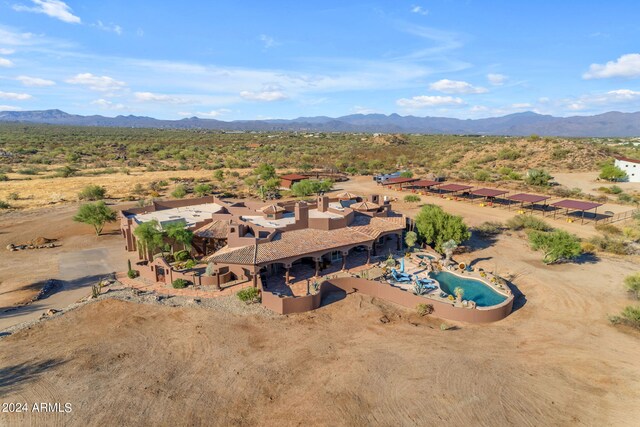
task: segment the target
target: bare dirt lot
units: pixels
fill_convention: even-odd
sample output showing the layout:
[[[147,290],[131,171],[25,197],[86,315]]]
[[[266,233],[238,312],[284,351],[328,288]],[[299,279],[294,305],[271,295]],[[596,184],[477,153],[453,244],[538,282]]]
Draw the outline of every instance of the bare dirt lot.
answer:
[[[580,263],[546,266],[520,235],[501,235],[495,242],[472,241],[471,252],[458,256],[461,261],[515,278],[516,310],[503,321],[486,325],[457,324],[453,330],[440,330],[441,321],[355,293],[313,312],[288,316],[269,316],[252,310],[243,315],[213,308],[169,306],[108,299],[95,302],[0,339],[0,402],[55,402],[72,404],[71,413],[23,414],[0,413],[0,425],[372,425],[587,425],[632,426],[640,419],[640,332],[611,326],[606,318],[631,303],[622,286],[623,277],[638,270],[639,257],[582,258]],[[61,238],[63,248],[20,252],[24,259],[0,257],[3,281],[7,270],[18,277],[44,277],[27,261],[59,257],[49,265],[60,273],[60,255],[68,251],[72,265],[83,251],[105,248],[115,266],[122,251],[121,236],[113,235],[95,239],[90,228],[70,222],[75,206],[64,206],[48,212],[14,212],[2,217],[2,247],[10,240],[35,238],[47,231],[44,237]],[[431,198],[452,212],[463,214],[470,225],[493,219],[472,204]],[[340,186],[369,195],[370,186],[355,182]],[[553,225],[572,226],[571,231],[589,234],[592,227],[559,222]],[[418,208],[400,203],[397,207],[412,213]],[[492,209],[508,218],[514,212]]]
[[[611,259],[574,265],[544,266],[517,236],[503,236],[493,246],[481,247],[465,257],[479,266],[519,276],[515,282],[522,295],[516,301],[517,310],[504,321],[487,325],[458,325],[456,330],[441,331],[439,319],[419,318],[414,312],[355,294],[310,313],[288,316],[238,315],[216,310],[139,304],[114,300],[99,301],[0,340],[0,392],[3,402],[71,402],[74,410],[68,414],[0,414],[4,423],[47,425],[154,425],[177,424],[202,425],[470,425],[633,425],[640,415],[640,365],[636,362],[640,349],[640,333],[612,327],[606,317],[628,303],[620,278],[636,269],[637,259]],[[380,322],[383,315],[391,322]]]

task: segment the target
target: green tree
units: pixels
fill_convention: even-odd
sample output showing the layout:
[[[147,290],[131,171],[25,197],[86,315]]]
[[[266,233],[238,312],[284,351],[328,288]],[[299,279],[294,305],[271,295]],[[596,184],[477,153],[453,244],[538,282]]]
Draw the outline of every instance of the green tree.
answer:
[[[623,170],[616,166],[610,163],[602,165],[599,178],[610,181],[619,181],[627,179],[627,174]]]
[[[163,233],[159,229],[159,224],[157,220],[152,220],[138,225],[134,230],[134,234],[141,245],[144,252],[150,252],[162,246],[163,242]]]
[[[104,187],[97,185],[88,185],[80,192],[78,196],[80,200],[87,200],[91,201],[100,200],[104,199],[106,195],[106,190]]]
[[[412,178],[413,176],[413,172],[409,171],[404,171],[400,173],[400,177],[405,178]]]
[[[204,196],[210,193],[212,189],[212,186],[208,184],[199,184],[194,187],[194,192],[200,197]]]
[[[254,170],[254,174],[259,176],[260,179],[264,181],[276,177],[276,172],[274,167],[270,164],[266,163],[262,163]]]
[[[541,186],[548,186],[550,181],[553,177],[549,173],[542,169],[533,169],[529,170],[525,179],[525,182],[530,185]]]
[[[305,197],[314,194],[318,194],[324,192],[330,191],[333,186],[333,181],[329,180],[318,181],[316,180],[303,180],[293,184],[291,188],[292,194],[297,197]]]
[[[471,234],[466,225],[463,221],[462,217],[449,214],[442,210],[439,206],[433,205],[424,205],[416,217],[416,228],[419,236],[428,244],[434,247],[436,251],[443,253],[443,244],[449,240],[453,240],[458,244],[470,238]]]
[[[410,250],[414,247],[417,242],[418,238],[417,234],[413,231],[408,231],[405,235],[405,242],[407,246]]]
[[[176,222],[177,223],[172,223],[164,227],[164,232],[165,230],[167,236],[175,242],[181,244],[184,250],[191,249],[192,245],[193,237],[193,232],[186,228],[184,223]],[[172,249],[174,249],[174,245],[172,245]]]
[[[77,213],[73,218],[74,221],[84,223],[93,226],[97,235],[99,236],[107,222],[114,222],[116,219],[116,213],[106,205],[102,200],[98,202],[85,204],[80,207]]]
[[[544,252],[543,262],[547,264],[553,263],[563,259],[572,260],[578,257],[582,252],[580,241],[578,237],[563,230],[556,230],[551,232],[533,231],[529,232],[529,241],[533,250]]]

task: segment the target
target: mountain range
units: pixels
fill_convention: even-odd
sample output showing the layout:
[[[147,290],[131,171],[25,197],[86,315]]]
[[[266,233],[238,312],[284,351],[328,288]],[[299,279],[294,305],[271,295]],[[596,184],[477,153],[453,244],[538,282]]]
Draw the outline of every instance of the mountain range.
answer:
[[[206,129],[228,131],[298,131],[321,132],[355,132],[453,134],[509,135],[519,136],[535,134],[547,136],[586,137],[625,137],[640,136],[640,112],[631,113],[611,112],[590,116],[557,117],[529,112],[516,113],[504,116],[480,119],[462,119],[439,117],[424,117],[376,114],[356,114],[334,118],[322,116],[312,117],[303,117],[287,120],[246,120],[224,121],[194,117],[177,120],[161,120],[150,117],[129,115],[125,116],[108,117],[97,115],[88,116],[69,114],[58,109],[35,111],[0,111],[0,122],[36,123],[58,125],[149,128]]]

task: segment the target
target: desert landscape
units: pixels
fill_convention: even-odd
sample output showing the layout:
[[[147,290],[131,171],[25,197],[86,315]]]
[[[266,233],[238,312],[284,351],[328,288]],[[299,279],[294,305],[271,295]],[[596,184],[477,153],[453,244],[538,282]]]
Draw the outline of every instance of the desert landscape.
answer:
[[[607,319],[629,302],[621,279],[637,270],[637,256],[599,255],[576,264],[544,265],[519,232],[509,232],[489,241],[473,238],[459,260],[510,277],[516,300],[513,313],[503,321],[483,326],[448,322],[450,329],[441,330],[442,321],[356,293],[329,298],[319,310],[298,315],[276,316],[266,310],[242,304],[233,296],[217,298],[215,304],[176,297],[158,301],[151,295],[115,289],[68,312],[13,330],[0,340],[0,384],[3,402],[42,401],[72,403],[74,412],[51,414],[2,414],[5,424],[77,425],[186,423],[196,425],[369,425],[479,424],[486,425],[631,425],[638,416],[640,366],[634,361],[640,349],[640,333],[628,327],[613,327]],[[3,259],[3,272],[17,276],[17,256],[42,261],[42,266],[29,272],[35,280],[54,276],[63,256],[97,247],[105,248],[114,267],[125,264],[120,237],[110,229],[98,239],[88,227],[70,221],[76,206],[63,206],[2,216],[3,244],[15,238],[34,238],[44,233],[62,243],[59,248],[8,253]],[[503,209],[482,210],[469,203],[425,197],[426,201],[444,204],[446,209],[462,214],[471,225],[513,214]],[[339,189],[363,192],[380,189],[366,176],[341,184]],[[35,289],[20,287],[2,295],[4,308]],[[586,236],[596,232],[592,225],[563,224]],[[411,215],[418,207],[400,201],[397,208]],[[86,286],[83,294],[69,294],[71,304],[88,293]],[[45,306],[30,314],[37,321]],[[11,289],[14,282],[5,282],[2,289]],[[386,189],[390,197],[403,193]],[[16,323],[5,315],[2,322]],[[39,221],[45,214],[50,221]]]

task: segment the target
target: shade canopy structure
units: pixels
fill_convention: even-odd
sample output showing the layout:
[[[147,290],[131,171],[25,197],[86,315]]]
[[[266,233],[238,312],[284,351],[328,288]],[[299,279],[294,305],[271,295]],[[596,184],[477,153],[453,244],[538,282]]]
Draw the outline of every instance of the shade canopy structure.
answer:
[[[505,190],[486,188],[479,188],[481,189],[477,189],[470,191],[471,196],[472,195],[484,197],[495,197],[506,194],[510,191],[506,190]]]
[[[416,178],[394,177],[396,178],[390,178],[384,181],[383,182],[384,185],[399,185],[409,183],[411,183],[420,180],[417,178]]]
[[[550,198],[549,196],[545,196],[525,193],[520,193],[506,197],[511,200],[516,201],[523,203],[527,203],[534,204],[544,201]]]
[[[567,215],[569,211],[577,211],[581,212],[581,222],[584,223],[585,212],[590,210],[594,210],[594,216],[597,215],[597,208],[603,204],[594,202],[565,199],[551,204],[551,206],[563,209],[567,209]],[[556,213],[554,210],[554,218]]]
[[[308,177],[303,175],[297,174],[288,174],[278,177],[281,179],[293,181],[303,180],[308,179]]]
[[[427,188],[434,186],[443,185],[444,183],[436,181],[430,180],[418,180],[414,182],[413,181],[412,186],[416,187]]]
[[[472,188],[472,186],[452,183],[453,184],[447,184],[439,186],[438,189],[442,191],[457,192],[466,190]]]

